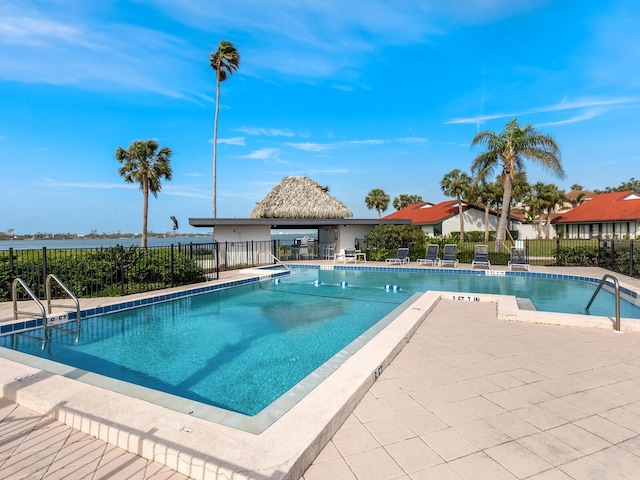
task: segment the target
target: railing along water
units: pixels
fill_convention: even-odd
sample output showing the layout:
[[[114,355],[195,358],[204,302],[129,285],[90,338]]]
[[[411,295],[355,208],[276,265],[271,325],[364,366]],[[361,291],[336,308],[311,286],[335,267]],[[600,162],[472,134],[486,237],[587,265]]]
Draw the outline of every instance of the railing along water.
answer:
[[[614,285],[615,299],[615,319],[614,330],[620,331],[620,302],[619,283],[616,277],[610,274],[605,274],[602,278],[590,300],[585,308],[585,314],[589,314],[589,309],[594,300],[601,289],[605,284],[607,278],[611,279]]]

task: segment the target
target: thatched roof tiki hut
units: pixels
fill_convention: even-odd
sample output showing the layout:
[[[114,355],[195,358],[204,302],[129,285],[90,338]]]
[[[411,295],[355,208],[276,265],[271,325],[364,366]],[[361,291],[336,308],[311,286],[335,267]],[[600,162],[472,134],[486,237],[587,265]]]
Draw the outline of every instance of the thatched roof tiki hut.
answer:
[[[328,187],[323,186],[307,177],[292,177],[284,177],[254,209],[249,217],[254,218],[309,219],[338,219],[352,217],[353,213],[340,201],[328,193]]]

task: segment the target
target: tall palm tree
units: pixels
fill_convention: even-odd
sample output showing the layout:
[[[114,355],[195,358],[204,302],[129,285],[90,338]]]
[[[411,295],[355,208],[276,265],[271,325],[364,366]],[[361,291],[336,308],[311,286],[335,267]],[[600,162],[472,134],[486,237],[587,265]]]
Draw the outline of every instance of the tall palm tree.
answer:
[[[525,171],[524,159],[528,159],[549,170],[560,178],[564,178],[565,174],[561,164],[559,147],[551,135],[541,133],[530,124],[521,127],[515,118],[507,122],[504,130],[498,134],[485,130],[478,133],[472,141],[472,145],[483,145],[486,150],[475,158],[471,166],[472,172],[480,178],[484,178],[497,168],[502,168],[501,178],[504,189],[502,205],[502,211],[496,237],[496,251],[500,250],[505,239],[508,216],[508,208],[511,202],[512,190],[512,182],[516,173]]]
[[[462,202],[463,198],[467,196],[472,180],[470,176],[458,169],[454,169],[444,176],[440,183],[443,193],[450,197],[454,197],[457,199],[458,205],[460,233],[460,240],[464,241],[463,203]]]
[[[172,169],[170,163],[172,152],[170,148],[166,147],[159,148],[158,143],[154,140],[137,140],[130,144],[127,150],[118,147],[115,152],[115,158],[122,165],[119,169],[119,173],[127,183],[139,183],[143,196],[143,211],[141,247],[146,248],[147,244],[148,197],[150,192],[157,198],[157,193],[161,191],[162,186],[161,179],[172,180]]]
[[[365,203],[368,209],[371,210],[375,209],[378,214],[378,218],[382,217],[381,216],[381,212],[387,209],[389,204],[390,198],[382,189],[376,188],[370,191],[367,195],[365,199]]]
[[[217,52],[210,52],[210,65],[216,73],[216,103],[214,123],[213,154],[213,218],[217,218],[217,136],[219,112],[220,100],[220,84],[227,79],[227,75],[231,75],[239,68],[240,56],[234,45],[230,42],[225,40],[221,40]]]

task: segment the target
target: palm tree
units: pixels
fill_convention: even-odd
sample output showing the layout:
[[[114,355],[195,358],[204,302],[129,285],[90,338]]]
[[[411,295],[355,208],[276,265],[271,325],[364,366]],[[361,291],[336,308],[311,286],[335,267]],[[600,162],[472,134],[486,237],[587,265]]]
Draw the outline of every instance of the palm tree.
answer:
[[[170,163],[172,152],[170,148],[166,147],[159,148],[158,143],[154,140],[136,140],[125,150],[119,146],[115,152],[115,158],[122,165],[119,169],[119,173],[127,183],[139,183],[143,196],[143,213],[141,246],[146,249],[147,243],[148,198],[150,191],[156,198],[162,187],[161,179],[171,180],[172,170]]]
[[[499,200],[496,183],[489,183],[485,181],[478,181],[471,185],[471,194],[473,198],[472,203],[476,203],[484,207],[484,221],[485,225],[484,240],[486,245],[489,241],[490,225],[489,218],[491,206],[495,208]]]
[[[381,189],[375,188],[370,191],[367,195],[365,199],[365,203],[368,209],[371,210],[375,209],[378,214],[378,218],[382,217],[381,216],[381,212],[387,209],[389,204],[390,197]]]
[[[536,182],[532,187],[525,201],[529,209],[529,214],[533,222],[538,216],[537,237],[538,239],[542,238],[542,215],[547,206],[547,201],[545,197],[547,185],[542,182]]]
[[[456,198],[458,203],[459,220],[460,230],[460,240],[464,242],[464,231],[463,208],[462,198],[467,196],[472,180],[470,176],[458,169],[454,169],[444,176],[440,183],[443,193],[448,196]]]
[[[220,84],[227,79],[227,75],[230,75],[239,68],[240,56],[234,45],[230,42],[225,40],[221,40],[217,52],[210,52],[210,66],[216,71],[216,105],[214,123],[213,154],[213,218],[217,218],[217,136],[220,99]]]
[[[394,198],[393,202],[393,206],[396,210],[400,210],[406,207],[414,204],[423,201],[422,197],[420,195],[416,195],[400,194],[399,196]]]
[[[497,168],[502,167],[501,179],[504,189],[502,205],[502,211],[496,237],[496,251],[500,250],[505,239],[509,207],[512,195],[512,182],[516,173],[525,171],[524,164],[524,159],[528,159],[549,170],[560,178],[564,178],[565,174],[561,164],[559,148],[552,136],[538,131],[530,124],[521,127],[515,118],[507,122],[504,130],[498,134],[485,130],[478,133],[471,142],[473,146],[480,144],[484,146],[486,150],[475,158],[472,164],[471,171],[480,178],[484,178]]]
[[[550,239],[551,222],[551,218],[552,214],[556,211],[557,207],[563,205],[565,198],[565,192],[559,189],[557,185],[553,184],[548,184],[546,190],[545,195],[547,216],[546,225],[546,239]]]

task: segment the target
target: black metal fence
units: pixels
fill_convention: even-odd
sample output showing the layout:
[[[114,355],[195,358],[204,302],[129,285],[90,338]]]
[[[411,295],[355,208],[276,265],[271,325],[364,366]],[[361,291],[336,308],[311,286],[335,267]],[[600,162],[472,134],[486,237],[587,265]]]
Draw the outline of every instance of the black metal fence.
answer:
[[[0,301],[11,300],[11,283],[20,276],[39,298],[45,297],[45,281],[48,274],[54,274],[79,297],[117,296],[148,291],[201,282],[207,279],[218,278],[219,272],[232,269],[273,264],[280,260],[303,259],[317,259],[320,255],[320,247],[312,243],[302,249],[295,245],[273,240],[261,241],[173,244],[167,247],[149,247],[145,249],[136,246],[126,247],[121,246],[86,249],[64,249],[0,250]],[[640,278],[640,241],[628,240],[585,240],[556,238],[552,240],[524,240],[520,243],[525,249],[527,262],[533,265],[576,266],[599,266],[615,272]],[[497,251],[493,242],[489,242],[489,258],[492,265],[508,265],[510,242]],[[461,263],[472,263],[474,246],[482,242],[458,242],[458,258]],[[368,260],[380,260],[391,257],[396,251],[369,248],[363,244]],[[424,256],[426,245],[411,245],[410,256],[413,261]],[[64,293],[54,287],[53,296],[60,296]],[[19,291],[19,299],[25,293]],[[451,241],[443,239],[443,244]]]

